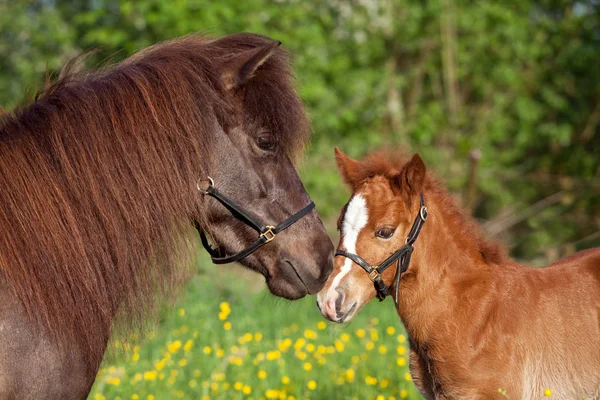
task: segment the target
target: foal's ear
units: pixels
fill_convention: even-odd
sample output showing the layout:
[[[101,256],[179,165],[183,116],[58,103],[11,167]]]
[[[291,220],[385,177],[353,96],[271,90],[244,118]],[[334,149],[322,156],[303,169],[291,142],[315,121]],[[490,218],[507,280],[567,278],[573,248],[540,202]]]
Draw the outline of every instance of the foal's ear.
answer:
[[[360,162],[357,161],[351,158],[342,152],[339,148],[335,147],[334,149],[336,162],[340,173],[346,184],[353,186],[357,179],[360,166]]]
[[[235,90],[241,88],[252,79],[260,66],[264,64],[267,60],[282,43],[279,41],[275,41],[257,48],[245,51],[226,61],[223,72],[221,76],[222,81],[227,90]]]
[[[406,163],[399,173],[394,178],[394,183],[396,187],[405,198],[406,201],[410,204],[414,195],[419,194],[422,190],[425,179],[426,171],[426,167],[422,159],[418,154],[414,154],[410,161]]]

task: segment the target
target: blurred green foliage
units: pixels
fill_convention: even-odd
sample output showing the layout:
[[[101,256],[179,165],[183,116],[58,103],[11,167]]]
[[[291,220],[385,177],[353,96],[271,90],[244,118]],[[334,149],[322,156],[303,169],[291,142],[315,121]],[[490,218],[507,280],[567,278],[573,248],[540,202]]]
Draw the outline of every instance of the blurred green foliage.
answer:
[[[87,49],[101,49],[93,61],[98,64],[107,58],[116,61],[155,42],[198,31],[218,36],[246,30],[280,39],[293,55],[299,90],[313,120],[313,142],[300,173],[330,229],[348,195],[336,173],[332,149],[335,144],[352,156],[360,156],[377,147],[397,146],[405,151],[418,151],[458,195],[462,197],[491,234],[506,241],[515,256],[539,264],[583,248],[600,245],[600,185],[599,176],[600,136],[600,2],[555,0],[508,2],[496,0],[433,0],[422,2],[403,0],[308,1],[288,0],[200,1],[166,0],[54,0],[16,1],[0,0],[0,104],[11,110],[44,80],[46,68],[56,73],[67,60]],[[470,156],[476,148],[483,154],[473,177],[469,178]]]

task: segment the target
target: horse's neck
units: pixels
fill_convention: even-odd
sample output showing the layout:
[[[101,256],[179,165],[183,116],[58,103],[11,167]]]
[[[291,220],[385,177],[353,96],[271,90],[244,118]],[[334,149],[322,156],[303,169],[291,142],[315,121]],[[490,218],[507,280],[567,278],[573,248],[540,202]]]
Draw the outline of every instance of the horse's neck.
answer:
[[[489,290],[485,287],[491,280],[490,266],[482,261],[475,243],[470,243],[461,235],[461,226],[453,226],[449,217],[434,204],[429,204],[429,217],[416,242],[409,269],[402,275],[399,293],[398,312],[412,338],[426,347],[429,340],[450,331],[455,320],[456,306],[473,299],[467,299],[474,287],[480,290]]]

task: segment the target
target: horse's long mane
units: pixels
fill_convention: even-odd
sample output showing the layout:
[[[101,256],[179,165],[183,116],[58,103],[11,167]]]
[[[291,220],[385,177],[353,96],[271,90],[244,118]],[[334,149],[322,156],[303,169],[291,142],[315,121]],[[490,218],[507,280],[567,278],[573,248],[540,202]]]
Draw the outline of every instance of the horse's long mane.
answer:
[[[190,36],[150,47],[122,62],[96,73],[67,71],[54,83],[43,89],[34,103],[0,117],[0,275],[22,302],[29,315],[60,344],[78,344],[93,369],[99,364],[116,314],[131,327],[156,305],[155,300],[169,294],[190,272],[191,242],[189,238],[192,218],[203,222],[204,217],[198,208],[196,182],[203,174],[214,143],[211,132],[217,122],[224,126],[234,124],[240,110],[221,82],[221,66],[230,56],[271,42],[267,38],[250,34],[238,34],[215,40]],[[304,109],[293,88],[287,54],[278,48],[245,88],[243,109],[280,136],[280,141],[291,157],[300,152],[308,134],[308,124]]]
[[[429,171],[424,182],[424,191],[427,197],[433,196],[435,202],[451,220],[452,224],[456,229],[456,234],[461,236],[464,242],[474,244],[485,262],[493,264],[499,264],[507,260],[506,250],[499,242],[489,239],[475,220],[464,211],[457,202],[454,196],[448,192],[442,181]],[[361,161],[360,168],[353,171],[352,182],[349,182],[354,192],[360,184],[371,176],[380,175],[392,179],[410,159],[406,154],[398,151],[391,153],[387,151],[376,151]]]

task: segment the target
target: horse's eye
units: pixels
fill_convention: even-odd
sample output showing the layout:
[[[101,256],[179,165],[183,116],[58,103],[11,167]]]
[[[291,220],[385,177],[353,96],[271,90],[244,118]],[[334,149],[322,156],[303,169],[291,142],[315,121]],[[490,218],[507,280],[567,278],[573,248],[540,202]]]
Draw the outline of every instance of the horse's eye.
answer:
[[[259,148],[266,151],[274,151],[277,145],[277,141],[272,138],[263,136],[257,139],[257,143]]]
[[[392,237],[395,231],[395,229],[390,227],[379,228],[375,233],[375,237],[376,236],[383,239],[388,239]]]

